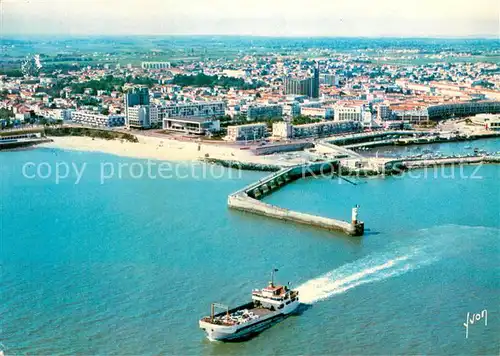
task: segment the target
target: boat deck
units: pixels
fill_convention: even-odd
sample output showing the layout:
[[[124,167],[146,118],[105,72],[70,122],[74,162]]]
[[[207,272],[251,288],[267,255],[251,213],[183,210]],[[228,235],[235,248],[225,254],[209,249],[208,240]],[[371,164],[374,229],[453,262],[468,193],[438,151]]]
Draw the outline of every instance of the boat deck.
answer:
[[[273,313],[274,312],[266,308],[258,307],[254,307],[256,308],[249,309],[248,308],[249,312],[253,312],[256,315],[260,317],[266,315]]]
[[[213,319],[206,317],[201,320],[212,324],[219,325],[229,325],[240,324],[245,323],[251,320],[258,319],[275,312],[260,306],[256,306],[253,302],[233,309],[229,311],[229,321],[226,316],[228,314],[225,312],[216,314]],[[246,315],[250,315],[251,317],[247,319],[240,319],[243,315],[240,313],[244,311]]]

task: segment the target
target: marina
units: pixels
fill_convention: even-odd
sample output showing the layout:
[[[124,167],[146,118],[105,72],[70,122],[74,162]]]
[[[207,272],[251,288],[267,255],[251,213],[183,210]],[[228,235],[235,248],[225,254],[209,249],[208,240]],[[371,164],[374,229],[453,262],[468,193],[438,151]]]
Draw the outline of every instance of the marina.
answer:
[[[391,146],[384,146],[380,147],[359,149],[359,153],[368,158],[373,157],[402,158],[434,158],[430,156],[450,156],[461,157],[474,156],[483,154],[492,155],[496,155],[500,154],[500,140],[497,138],[485,138],[480,140],[470,141],[471,140],[450,142],[432,143],[425,145]]]

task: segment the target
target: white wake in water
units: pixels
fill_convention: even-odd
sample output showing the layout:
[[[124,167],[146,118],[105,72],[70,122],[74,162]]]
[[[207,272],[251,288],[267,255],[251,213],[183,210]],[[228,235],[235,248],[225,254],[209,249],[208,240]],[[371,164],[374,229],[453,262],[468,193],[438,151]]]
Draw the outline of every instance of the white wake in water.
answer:
[[[301,303],[312,304],[337,294],[343,293],[351,289],[361,285],[378,281],[403,274],[434,262],[438,258],[426,255],[422,250],[416,249],[412,252],[399,256],[395,255],[391,256],[387,254],[373,254],[351,263],[342,266],[319,277],[306,282],[298,287]]]
[[[500,232],[497,228],[461,226],[457,225],[446,225],[438,227],[424,229],[411,233],[412,236],[407,236],[399,242],[389,245],[386,252],[374,253],[355,261],[341,266],[318,277],[304,283],[298,287],[301,303],[312,304],[362,285],[380,281],[406,273],[434,263],[442,259],[463,253],[469,253],[478,248],[482,244],[488,244],[488,249],[492,241],[497,241]],[[409,242],[413,245],[403,245]],[[479,248],[487,248],[483,246]]]

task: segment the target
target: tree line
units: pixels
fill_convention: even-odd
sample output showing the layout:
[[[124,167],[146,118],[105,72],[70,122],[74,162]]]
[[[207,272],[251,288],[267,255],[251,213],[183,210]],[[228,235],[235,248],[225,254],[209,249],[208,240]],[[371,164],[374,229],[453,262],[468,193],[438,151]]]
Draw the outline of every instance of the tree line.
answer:
[[[81,83],[72,83],[70,87],[73,93],[79,94],[83,94],[86,88],[91,89],[94,95],[97,91],[104,91],[109,92],[114,91],[118,91],[122,92],[124,84],[128,83],[140,85],[144,85],[148,87],[151,87],[158,82],[152,78],[146,77],[138,77],[128,76],[124,78],[120,77],[116,77],[109,75],[97,80],[91,80]]]
[[[208,87],[212,88],[216,86],[226,88],[226,89],[231,88],[241,89],[244,90],[255,89],[264,85],[264,82],[247,83],[244,79],[224,76],[210,75],[206,75],[202,73],[199,73],[195,75],[183,75],[181,74],[175,75],[171,83],[183,87],[187,86],[202,87]]]

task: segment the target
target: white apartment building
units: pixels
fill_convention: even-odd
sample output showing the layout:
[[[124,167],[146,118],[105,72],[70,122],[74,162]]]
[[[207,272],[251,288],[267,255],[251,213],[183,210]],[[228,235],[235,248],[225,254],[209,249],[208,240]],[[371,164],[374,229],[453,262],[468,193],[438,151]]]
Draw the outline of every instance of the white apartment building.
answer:
[[[283,114],[283,107],[280,105],[250,105],[247,110],[247,119],[250,121],[261,119],[281,118]]]
[[[288,139],[292,138],[323,137],[329,136],[340,133],[357,131],[361,129],[361,124],[358,122],[342,122],[326,121],[322,122],[300,125],[295,125],[285,122],[273,123],[273,137]]]
[[[363,111],[362,118],[362,123],[363,127],[372,128],[374,125],[375,127],[374,115],[369,111]]]
[[[325,119],[330,119],[334,116],[334,112],[333,108],[329,107],[309,107],[303,106],[301,109],[301,115]]]
[[[328,73],[326,74],[320,74],[319,80],[320,78],[320,84],[331,85],[333,85],[338,86],[340,83],[340,79],[338,75]]]
[[[162,69],[167,69],[171,68],[171,66],[170,62],[142,62],[141,65],[142,69],[157,69],[155,70]]]
[[[272,130],[272,136],[276,138],[292,138],[293,136],[293,126],[291,123],[287,122],[275,122],[277,123],[273,123]]]
[[[301,109],[299,102],[288,102],[283,105],[283,115],[288,115],[286,116],[294,117],[300,115]]]
[[[163,129],[171,131],[182,132],[188,134],[202,135],[206,134],[220,131],[220,121],[209,118],[189,117],[184,118],[165,118],[163,122]]]
[[[161,127],[162,123],[159,116],[159,107],[155,105],[149,105],[149,115],[150,123],[151,127],[156,128],[157,128]]]
[[[125,115],[105,115],[80,111],[73,111],[71,114],[71,118],[73,122],[94,127],[116,127],[125,126]]]
[[[128,108],[127,116],[128,120],[128,126],[133,128],[146,129],[151,127],[150,114],[150,105],[137,105]]]
[[[266,137],[267,132],[267,128],[266,124],[261,124],[257,123],[255,124],[251,124],[232,126],[227,126],[227,134],[225,140],[234,142],[237,141],[253,141],[261,139]]]
[[[380,104],[376,107],[377,109],[377,119],[380,120],[386,120],[390,119],[391,115],[391,110],[389,106],[390,105]]]
[[[361,106],[340,106],[336,105],[334,108],[334,121],[339,122],[347,122],[351,121],[356,122],[361,122],[362,120],[362,111],[363,111]]]
[[[66,121],[72,120],[72,113],[76,110],[72,109],[55,109],[52,114],[51,117],[57,120],[61,120]]]
[[[394,111],[394,116],[396,120],[400,120],[406,122],[412,123],[416,123],[418,124],[429,120],[429,116],[427,110],[423,109],[424,110],[410,110]]]
[[[162,121],[166,118],[179,117],[193,117],[216,118],[225,115],[225,103],[221,101],[208,101],[206,102],[176,103],[163,105],[158,108],[158,120]]]

